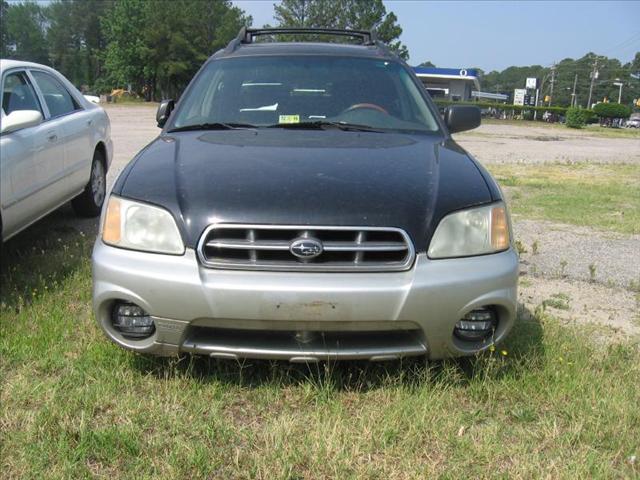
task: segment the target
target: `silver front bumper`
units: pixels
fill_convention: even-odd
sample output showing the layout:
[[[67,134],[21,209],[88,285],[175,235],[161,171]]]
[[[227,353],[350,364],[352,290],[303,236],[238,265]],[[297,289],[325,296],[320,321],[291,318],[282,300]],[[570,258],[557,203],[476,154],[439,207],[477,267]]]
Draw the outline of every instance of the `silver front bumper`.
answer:
[[[363,359],[378,360],[425,354],[432,359],[471,354],[488,347],[490,343],[473,344],[461,341],[452,335],[455,323],[470,310],[488,305],[496,306],[500,320],[493,341],[499,342],[513,326],[516,310],[518,263],[517,255],[512,249],[498,254],[460,259],[430,260],[423,254],[419,254],[412,269],[402,272],[370,273],[330,273],[238,271],[204,268],[199,264],[194,251],[189,248],[183,257],[129,251],[108,246],[98,239],[93,251],[94,309],[98,323],[112,340],[126,348],[142,352],[165,355],[189,352],[223,358],[253,357],[305,361],[327,359]],[[156,332],[149,339],[134,341],[123,338],[111,325],[111,309],[117,299],[136,303],[155,318]],[[321,332],[308,342],[295,341],[288,332]]]

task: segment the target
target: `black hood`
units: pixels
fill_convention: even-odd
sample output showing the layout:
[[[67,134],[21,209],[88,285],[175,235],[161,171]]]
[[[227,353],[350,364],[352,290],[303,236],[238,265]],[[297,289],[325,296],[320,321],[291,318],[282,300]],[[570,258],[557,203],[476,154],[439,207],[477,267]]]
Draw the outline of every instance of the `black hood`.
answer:
[[[113,191],[123,196],[163,206],[174,214],[188,246],[193,247],[207,225],[218,222],[272,224],[373,226],[398,227],[408,231],[418,251],[424,251],[437,223],[445,214],[458,209],[494,200],[483,174],[473,160],[451,140],[444,141],[441,136],[359,132],[261,129],[178,133],[160,136],[142,151],[118,179]]]

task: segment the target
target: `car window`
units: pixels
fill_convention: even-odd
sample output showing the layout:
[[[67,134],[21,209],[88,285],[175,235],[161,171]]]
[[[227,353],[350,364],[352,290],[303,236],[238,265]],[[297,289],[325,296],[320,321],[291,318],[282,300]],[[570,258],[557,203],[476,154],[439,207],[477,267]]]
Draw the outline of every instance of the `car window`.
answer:
[[[14,111],[27,110],[32,110],[39,111],[42,115],[42,110],[32,85],[30,84],[25,72],[9,73],[5,78],[3,87],[2,106],[3,111],[7,115]]]
[[[173,126],[177,128],[204,123],[240,123],[260,126],[321,121],[352,123],[382,129],[433,132],[438,131],[438,124],[411,76],[399,62],[380,59],[321,56],[283,56],[279,57],[254,57],[227,59],[210,62],[200,74],[182,102],[184,104],[177,113]]]
[[[31,71],[48,107],[51,117],[56,117],[70,113],[80,108],[76,101],[59,81],[52,76],[44,72],[36,71]]]

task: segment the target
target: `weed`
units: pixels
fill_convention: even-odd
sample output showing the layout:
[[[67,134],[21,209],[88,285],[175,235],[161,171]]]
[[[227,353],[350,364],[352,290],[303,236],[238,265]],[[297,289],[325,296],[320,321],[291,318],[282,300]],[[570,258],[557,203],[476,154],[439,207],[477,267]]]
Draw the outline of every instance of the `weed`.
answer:
[[[589,279],[591,283],[595,282],[596,278],[597,268],[595,263],[591,263],[588,267],[589,271]]]
[[[521,255],[528,252],[523,242],[519,240],[516,240],[515,243],[516,248],[519,255]]]
[[[531,280],[526,278],[520,277],[519,280],[519,286],[525,288],[531,287],[532,285],[532,284]]]
[[[636,304],[636,312],[634,318],[636,324],[640,327],[640,277],[637,281],[632,279],[629,284],[629,290],[634,293],[635,300]]]
[[[535,240],[532,244],[532,254],[537,256],[539,248],[539,244],[538,240]]]
[[[508,176],[501,176],[497,177],[497,181],[503,186],[513,187],[518,185],[518,178],[514,175],[510,175]]]
[[[542,304],[544,308],[551,307],[562,310],[569,310],[570,306],[569,301],[570,303],[570,298],[567,294],[560,292],[561,293],[556,293],[552,295],[549,299],[544,300]]]
[[[566,273],[566,268],[568,264],[567,260],[563,259],[560,262],[560,276],[564,278],[567,276]]]
[[[509,201],[514,200],[512,201],[517,201],[521,199],[522,198],[522,194],[520,191],[513,189],[508,193],[510,193],[509,200]]]

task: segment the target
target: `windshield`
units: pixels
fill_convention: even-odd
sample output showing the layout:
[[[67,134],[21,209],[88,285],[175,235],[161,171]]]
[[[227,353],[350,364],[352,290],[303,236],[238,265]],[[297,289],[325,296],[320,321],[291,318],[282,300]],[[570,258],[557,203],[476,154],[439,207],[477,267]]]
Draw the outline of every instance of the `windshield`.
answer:
[[[337,123],[379,130],[438,132],[438,124],[410,75],[400,63],[381,59],[317,56],[266,56],[225,59],[210,62],[198,76],[172,121],[171,130],[196,126],[233,125],[264,127],[299,127]]]

